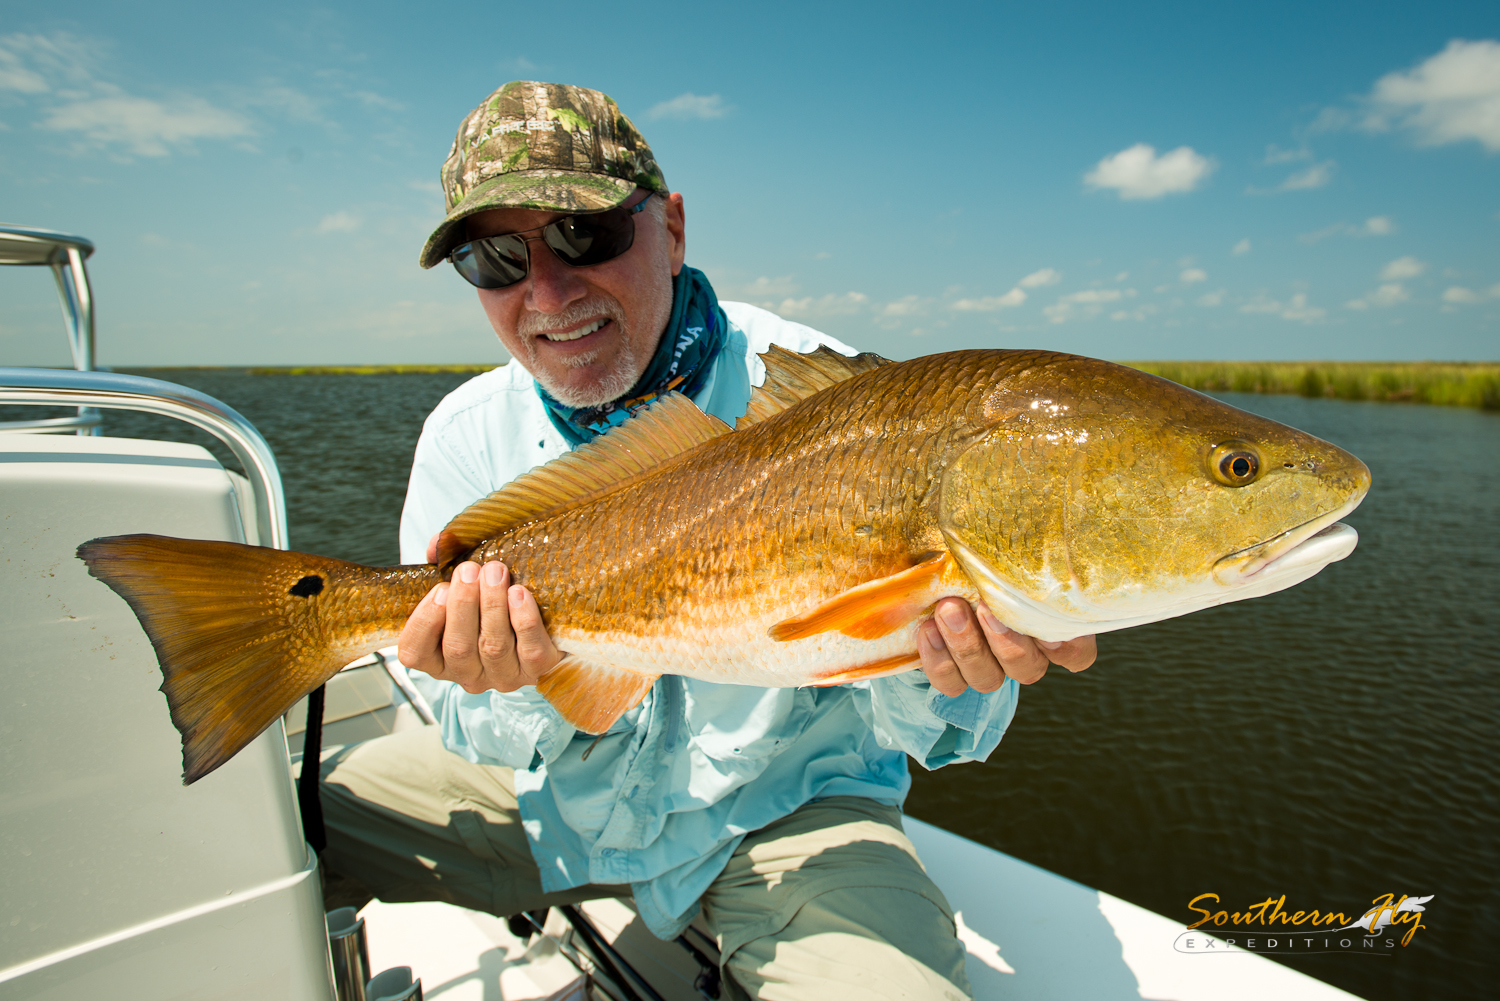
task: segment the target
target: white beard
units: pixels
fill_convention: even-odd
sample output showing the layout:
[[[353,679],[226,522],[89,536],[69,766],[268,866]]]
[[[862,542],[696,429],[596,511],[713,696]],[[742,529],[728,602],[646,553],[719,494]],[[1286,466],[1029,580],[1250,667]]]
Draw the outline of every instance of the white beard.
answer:
[[[528,314],[520,319],[518,331],[526,356],[523,363],[552,397],[566,406],[577,408],[601,406],[622,399],[643,375],[659,342],[660,334],[651,354],[638,354],[622,305],[611,296],[594,295],[571,305],[557,315]],[[613,368],[598,382],[576,387],[557,385],[542,375],[534,333],[527,330],[527,326],[569,329],[601,316],[607,317],[619,327],[619,348]],[[672,308],[673,286],[669,268],[664,267],[657,273],[663,276],[644,291],[641,320],[646,329],[664,330]],[[598,362],[597,352],[590,352],[566,359],[570,368],[584,368]]]

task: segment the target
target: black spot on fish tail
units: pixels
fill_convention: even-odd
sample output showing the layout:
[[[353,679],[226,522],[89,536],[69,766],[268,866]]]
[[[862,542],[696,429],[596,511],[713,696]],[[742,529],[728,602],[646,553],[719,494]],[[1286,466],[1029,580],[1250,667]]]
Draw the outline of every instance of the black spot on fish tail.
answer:
[[[289,589],[289,594],[300,597],[311,597],[321,593],[325,586],[323,578],[317,575],[310,575],[303,577]]]

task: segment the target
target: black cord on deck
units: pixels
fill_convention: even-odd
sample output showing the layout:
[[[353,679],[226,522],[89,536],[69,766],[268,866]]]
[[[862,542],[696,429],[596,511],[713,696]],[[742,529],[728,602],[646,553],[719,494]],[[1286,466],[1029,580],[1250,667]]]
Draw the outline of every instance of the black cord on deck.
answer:
[[[319,855],[326,846],[326,834],[320,796],[320,758],[325,695],[325,686],[320,686],[307,696],[307,714],[301,770],[298,783],[298,801],[301,814],[304,838]]]

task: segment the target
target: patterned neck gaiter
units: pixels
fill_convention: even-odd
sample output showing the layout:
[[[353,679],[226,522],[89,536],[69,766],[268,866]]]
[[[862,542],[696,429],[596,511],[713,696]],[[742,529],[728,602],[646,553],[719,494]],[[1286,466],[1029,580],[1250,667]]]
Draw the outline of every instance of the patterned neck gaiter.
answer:
[[[554,399],[538,382],[533,384],[545,407],[550,421],[574,447],[626,421],[632,413],[664,393],[675,390],[691,397],[701,389],[711,370],[711,364],[726,341],[728,322],[706,277],[698,270],[684,265],[673,282],[673,308],[660,343],[649,365],[634,387],[619,400],[598,407],[571,408]]]

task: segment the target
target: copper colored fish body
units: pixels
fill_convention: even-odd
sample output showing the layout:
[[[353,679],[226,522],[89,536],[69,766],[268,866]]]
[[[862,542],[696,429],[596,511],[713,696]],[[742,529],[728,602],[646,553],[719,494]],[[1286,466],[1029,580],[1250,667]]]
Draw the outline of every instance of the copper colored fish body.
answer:
[[[300,697],[360,654],[390,642],[422,595],[461,559],[503,560],[534,593],[565,660],[537,686],[565,718],[584,731],[602,732],[664,673],[757,686],[825,685],[897,673],[917,666],[916,628],[943,595],[985,600],[1007,626],[1042,639],[1061,639],[1138,624],[1288,587],[1352,551],[1356,535],[1337,520],[1357,506],[1370,484],[1366,466],[1333,445],[1138,371],[1100,361],[1048,352],[964,351],[889,364],[874,356],[796,355],[775,348],[765,357],[769,375],[735,432],[675,395],[590,444],[526,475],[457,516],[440,538],[438,567],[373,568],[243,546],[138,537],[95,540],[79,550],[94,572],[131,602],[156,647],[191,780],[218,765]]]

